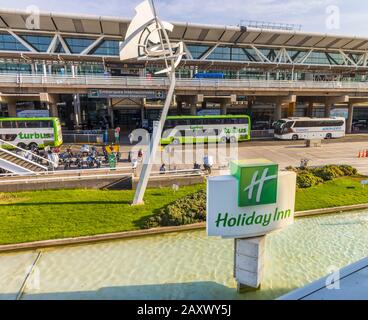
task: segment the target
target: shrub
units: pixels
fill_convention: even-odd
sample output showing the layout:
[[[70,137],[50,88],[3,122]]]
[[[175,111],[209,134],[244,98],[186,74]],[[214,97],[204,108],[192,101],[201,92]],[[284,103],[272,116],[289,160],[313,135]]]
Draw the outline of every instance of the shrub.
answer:
[[[154,216],[149,218],[146,222],[145,227],[150,228],[168,226],[175,226],[184,225],[202,222],[206,221],[206,192],[202,190],[202,191],[188,196],[178,200],[164,208],[160,210],[158,214]]]
[[[284,170],[291,171],[298,173],[299,171],[299,169],[295,167],[291,166],[289,166],[285,168],[286,169]]]
[[[336,165],[328,165],[323,167],[313,168],[303,168],[305,169],[298,168],[296,169],[292,167],[289,167],[286,169],[297,172],[298,175],[297,180],[297,186],[300,188],[308,188],[323,182],[326,181],[330,181],[339,177],[357,175],[357,170],[351,166],[345,165],[338,166]]]
[[[336,178],[340,177],[344,175],[343,173],[338,167],[334,166],[323,166],[325,167],[317,168],[312,171],[315,176],[320,178],[324,180],[325,181],[330,181]]]
[[[357,174],[358,173],[357,169],[349,165],[340,165],[339,168],[344,174],[346,176],[352,176]]]
[[[300,188],[309,188],[318,184],[323,183],[323,180],[320,178],[310,173],[306,172],[298,174],[297,179],[297,187]]]

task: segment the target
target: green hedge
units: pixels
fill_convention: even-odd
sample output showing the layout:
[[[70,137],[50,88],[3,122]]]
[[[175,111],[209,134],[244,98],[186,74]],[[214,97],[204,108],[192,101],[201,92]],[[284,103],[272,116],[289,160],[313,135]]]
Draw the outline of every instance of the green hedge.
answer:
[[[297,188],[309,188],[324,182],[327,181],[331,181],[337,178],[347,176],[353,176],[358,173],[356,169],[351,166],[347,165],[339,165],[341,166],[333,165],[326,165],[326,166],[315,168],[299,168],[289,167],[285,169],[296,172],[297,174]]]
[[[315,186],[321,183],[323,183],[323,179],[312,174],[313,173],[304,172],[297,175],[297,186],[300,188],[309,188],[313,186]]]
[[[177,226],[181,225],[192,224],[206,221],[206,192],[202,190],[194,194],[190,195],[178,200],[164,208],[160,210],[158,214],[154,216],[149,218],[146,223],[146,228],[153,228],[163,226]]]

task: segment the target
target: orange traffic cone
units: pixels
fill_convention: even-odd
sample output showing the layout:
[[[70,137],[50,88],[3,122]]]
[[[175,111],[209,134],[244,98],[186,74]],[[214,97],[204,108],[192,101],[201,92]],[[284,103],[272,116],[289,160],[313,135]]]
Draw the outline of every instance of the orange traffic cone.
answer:
[[[368,150],[365,150],[364,158],[368,158]]]

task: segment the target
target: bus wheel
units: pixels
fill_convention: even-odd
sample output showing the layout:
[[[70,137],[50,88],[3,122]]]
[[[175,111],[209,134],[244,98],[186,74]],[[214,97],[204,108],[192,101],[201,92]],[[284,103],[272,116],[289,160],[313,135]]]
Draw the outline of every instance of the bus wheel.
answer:
[[[238,141],[236,137],[235,138],[234,136],[230,138],[230,143],[237,143],[237,141]]]
[[[227,142],[227,138],[228,137],[225,136],[221,137],[219,142],[223,144],[226,144]]]
[[[332,139],[332,134],[330,133],[329,132],[326,136],[327,141],[328,140]]]
[[[291,137],[293,138],[291,139],[295,141],[299,139],[298,135],[294,135]]]
[[[31,150],[37,148],[38,148],[38,144],[36,143],[30,143],[28,146],[29,150]]]
[[[27,148],[26,144],[22,143],[18,143],[17,146],[18,148],[25,149]]]
[[[174,144],[172,145],[179,145],[180,143],[179,139],[174,139],[172,143]]]

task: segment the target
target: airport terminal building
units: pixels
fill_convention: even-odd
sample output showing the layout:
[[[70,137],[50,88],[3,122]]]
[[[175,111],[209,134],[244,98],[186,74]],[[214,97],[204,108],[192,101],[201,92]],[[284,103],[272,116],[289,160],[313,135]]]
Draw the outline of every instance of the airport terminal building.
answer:
[[[253,118],[253,130],[269,128],[273,121],[289,116],[317,116],[344,115],[348,121],[348,130],[367,127],[368,116],[368,39],[303,32],[289,27],[272,25],[266,26],[253,25],[235,26],[207,25],[184,23],[174,23],[174,29],[170,36],[173,41],[183,41],[186,54],[177,70],[177,85],[174,102],[170,110],[170,115],[225,114],[249,114]],[[168,79],[155,76],[155,71],[163,68],[158,62],[140,60],[124,62],[119,59],[119,45],[124,39],[130,20],[121,18],[51,13],[41,13],[39,27],[27,28],[28,13],[15,10],[0,10],[0,117],[14,117],[26,114],[59,116],[66,129],[95,129],[120,126],[123,130],[148,125],[159,118],[168,85]]]

